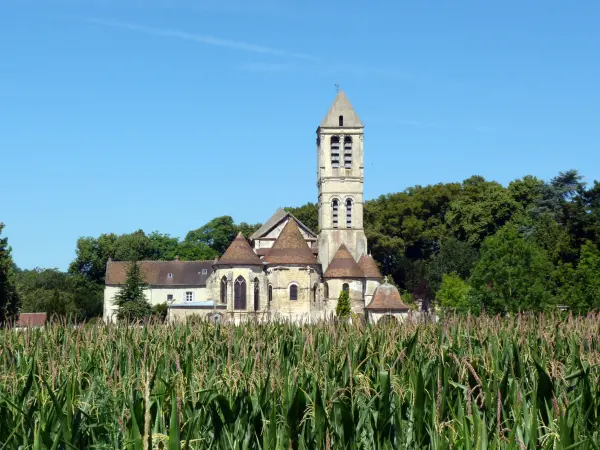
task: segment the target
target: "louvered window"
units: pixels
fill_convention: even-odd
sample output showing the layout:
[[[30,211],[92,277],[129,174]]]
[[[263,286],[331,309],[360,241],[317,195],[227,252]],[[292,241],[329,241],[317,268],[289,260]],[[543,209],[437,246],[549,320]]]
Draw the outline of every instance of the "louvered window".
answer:
[[[340,164],[340,140],[338,136],[332,136],[331,139],[331,162],[332,168],[339,168]]]
[[[352,168],[352,138],[349,136],[345,136],[344,141],[344,166],[347,170]]]
[[[351,229],[352,225],[352,200],[347,198],[346,203],[346,227]]]
[[[333,228],[337,228],[338,226],[338,216],[339,204],[337,199],[334,199],[332,203],[332,224]]]

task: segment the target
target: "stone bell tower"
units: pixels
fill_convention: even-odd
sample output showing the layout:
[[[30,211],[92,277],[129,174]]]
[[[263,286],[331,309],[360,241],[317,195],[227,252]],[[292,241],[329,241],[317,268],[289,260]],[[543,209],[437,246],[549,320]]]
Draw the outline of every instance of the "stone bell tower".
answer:
[[[364,126],[343,91],[339,91],[325,118],[317,129],[317,175],[319,219],[318,256],[324,272],[340,246],[344,244],[357,261],[367,250],[367,242],[363,227],[363,199],[364,169],[363,148]]]

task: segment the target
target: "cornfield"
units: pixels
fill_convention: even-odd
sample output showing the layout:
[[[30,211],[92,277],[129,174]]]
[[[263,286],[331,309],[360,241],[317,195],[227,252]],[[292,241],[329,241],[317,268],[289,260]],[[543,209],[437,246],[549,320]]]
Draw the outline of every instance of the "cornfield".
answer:
[[[174,325],[72,327],[54,323],[41,330],[0,330],[0,449],[309,449],[598,449],[600,440],[599,316],[567,317],[537,316],[461,318],[452,316],[437,324],[385,324],[373,326],[326,323],[307,325],[249,323],[237,326],[200,321]]]

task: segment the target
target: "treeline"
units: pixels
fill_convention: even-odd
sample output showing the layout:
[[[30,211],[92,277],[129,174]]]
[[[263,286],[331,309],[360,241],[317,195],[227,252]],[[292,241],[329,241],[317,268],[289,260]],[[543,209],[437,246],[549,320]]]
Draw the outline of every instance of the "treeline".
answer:
[[[370,251],[379,264],[383,273],[390,276],[401,289],[406,300],[417,299],[458,310],[478,312],[484,310],[490,313],[547,310],[563,305],[578,313],[600,309],[600,184],[595,181],[588,186],[576,171],[567,171],[548,181],[529,176],[512,181],[507,187],[476,175],[461,182],[411,187],[401,192],[385,195],[365,202],[364,224]],[[108,257],[118,260],[173,260],[177,255],[181,260],[212,259],[220,255],[240,230],[247,237],[261,225],[235,224],[231,216],[216,217],[201,228],[190,231],[183,240],[156,232],[147,235],[141,230],[125,235],[103,234],[96,238],[81,238],[77,241],[76,257],[65,274],[52,269],[28,271],[13,270],[15,291],[20,298],[21,311],[74,312],[84,319],[101,314],[104,277]],[[300,207],[285,208],[318,233],[317,204],[308,203]]]

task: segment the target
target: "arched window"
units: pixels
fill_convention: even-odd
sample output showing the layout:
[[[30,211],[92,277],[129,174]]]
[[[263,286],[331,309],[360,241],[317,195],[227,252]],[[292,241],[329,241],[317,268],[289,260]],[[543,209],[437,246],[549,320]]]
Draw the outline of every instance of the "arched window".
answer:
[[[298,298],[298,286],[295,284],[291,284],[289,290],[289,297],[290,301],[296,301]]]
[[[222,304],[227,304],[227,277],[223,276],[220,283],[220,300]]]
[[[259,293],[259,282],[258,278],[254,278],[254,311],[258,311],[260,307]]]
[[[343,124],[343,117],[341,114],[338,119],[339,121],[339,126],[341,127],[345,126]]]
[[[344,283],[342,287],[342,290],[347,293],[349,293],[349,285],[348,283]]]
[[[246,310],[246,283],[245,279],[240,275],[235,281],[234,296],[234,310]]]
[[[314,284],[314,285],[311,292],[312,299],[313,303],[316,303],[317,296],[317,292],[318,288],[317,284]]]
[[[268,299],[269,305],[272,301],[273,297],[273,288],[271,284],[269,284],[268,291]]]
[[[347,198],[346,203],[346,227],[351,229],[352,225],[352,200]]]
[[[332,136],[331,139],[331,162],[332,168],[339,168],[340,160],[340,140],[339,136]]]
[[[345,136],[344,139],[344,166],[347,170],[352,168],[352,137],[350,136]]]
[[[324,285],[324,295],[325,299],[329,298],[329,287],[327,282],[325,282]]]
[[[333,199],[332,204],[332,224],[333,228],[337,228],[338,226],[338,221],[339,203],[337,199]]]

